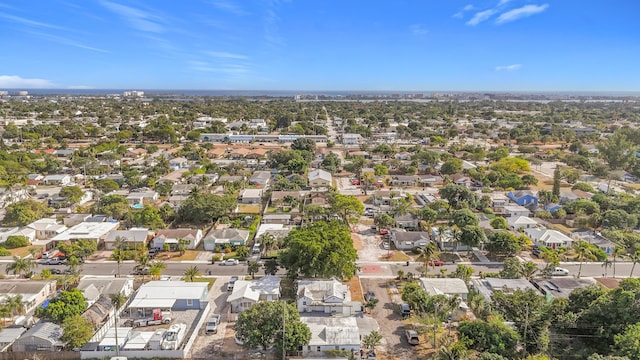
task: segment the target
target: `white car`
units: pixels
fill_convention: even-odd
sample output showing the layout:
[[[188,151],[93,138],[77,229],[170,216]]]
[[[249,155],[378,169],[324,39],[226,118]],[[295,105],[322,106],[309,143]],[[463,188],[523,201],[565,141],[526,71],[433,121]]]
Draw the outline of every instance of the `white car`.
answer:
[[[239,260],[235,259],[226,259],[219,264],[222,266],[228,266],[237,265],[239,264]]]
[[[568,270],[564,268],[557,267],[551,272],[551,276],[565,276],[569,275],[569,271]]]
[[[390,249],[389,242],[385,241],[383,241],[382,244],[383,249],[388,250]]]

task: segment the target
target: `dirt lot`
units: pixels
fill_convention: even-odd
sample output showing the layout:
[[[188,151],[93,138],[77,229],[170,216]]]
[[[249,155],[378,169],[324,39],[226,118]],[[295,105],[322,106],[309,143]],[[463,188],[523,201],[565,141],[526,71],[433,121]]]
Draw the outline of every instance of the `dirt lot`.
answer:
[[[411,360],[416,358],[416,354],[413,347],[407,343],[403,336],[404,330],[404,323],[397,310],[397,305],[393,303],[389,293],[390,289],[386,282],[389,280],[373,279],[361,279],[363,291],[373,290],[379,300],[378,304],[371,312],[371,316],[376,319],[379,325],[383,340],[379,354],[379,359],[384,359]]]

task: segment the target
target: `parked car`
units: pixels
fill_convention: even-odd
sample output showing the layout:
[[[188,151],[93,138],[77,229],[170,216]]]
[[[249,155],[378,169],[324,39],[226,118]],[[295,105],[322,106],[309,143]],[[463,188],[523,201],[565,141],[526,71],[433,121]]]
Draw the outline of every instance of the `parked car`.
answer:
[[[221,267],[222,266],[228,266],[237,265],[239,264],[239,260],[235,259],[227,259],[220,262]]]
[[[540,257],[541,253],[541,250],[539,249],[535,249],[531,251],[532,255],[532,256],[539,257]]]
[[[132,274],[135,275],[148,275],[149,273],[149,269],[151,269],[147,266],[143,267],[137,266],[133,269]]]
[[[352,180],[351,184],[354,185],[360,185],[360,180],[356,179],[355,179],[353,180]]]
[[[403,317],[407,317],[411,315],[411,309],[409,304],[404,303],[402,304],[401,305],[401,314]]]
[[[409,344],[414,345],[418,345],[419,343],[419,338],[418,333],[414,330],[405,330],[405,336]]]
[[[55,268],[51,268],[49,269],[51,273],[51,274],[58,275],[62,274],[62,270]]]
[[[381,229],[380,231],[380,235],[387,235],[389,233],[387,229]]]
[[[227,287],[227,291],[233,291],[235,283],[238,279],[238,276],[232,276],[229,281]]]
[[[568,270],[564,268],[557,267],[551,272],[551,276],[565,276],[569,275],[569,271]]]
[[[66,262],[66,260],[65,260],[58,257],[54,258],[46,259],[45,265],[64,265]]]
[[[383,249],[388,250],[390,249],[390,246],[388,241],[383,241],[382,244]]]
[[[441,260],[430,260],[432,261],[428,261],[428,265],[431,266],[441,266],[445,265],[445,262]]]

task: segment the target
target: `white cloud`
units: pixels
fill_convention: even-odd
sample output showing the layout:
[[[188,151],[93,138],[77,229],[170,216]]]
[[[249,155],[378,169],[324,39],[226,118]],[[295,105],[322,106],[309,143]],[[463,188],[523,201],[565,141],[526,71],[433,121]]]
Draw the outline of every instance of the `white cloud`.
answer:
[[[0,88],[27,88],[25,89],[34,88],[55,88],[55,84],[49,80],[45,79],[41,79],[35,78],[29,79],[14,75],[0,75]]]
[[[469,11],[474,9],[474,6],[471,4],[466,5],[462,10],[465,11]]]
[[[108,1],[102,1],[101,4],[108,9],[124,18],[130,25],[132,27],[143,32],[160,33],[164,32],[164,27],[160,24],[163,22],[161,18],[146,11]]]
[[[506,12],[500,15],[496,21],[496,24],[502,24],[513,21],[530,16],[543,12],[548,8],[549,4],[545,4],[541,5],[526,5]]]
[[[249,58],[245,55],[226,52],[212,51],[205,51],[205,55],[206,54],[212,57],[229,59],[233,59],[244,60]]]
[[[500,66],[496,66],[495,69],[497,71],[514,71],[518,70],[523,66],[520,64],[510,64],[512,65]]]
[[[201,61],[190,61],[188,62],[192,69],[197,71],[204,72],[208,72],[228,74],[241,74],[248,73],[249,69],[245,66],[240,64],[211,64],[207,62]]]
[[[512,0],[500,0],[498,4],[498,6],[501,6],[506,4],[510,2]]]
[[[90,46],[65,37],[36,31],[29,31],[28,33],[46,40],[58,43],[65,45],[83,49],[97,52],[108,53],[109,51],[103,49]]]
[[[39,27],[53,29],[57,29],[59,30],[64,28],[58,26],[29,19],[4,13],[0,13],[0,17],[4,18],[8,20],[32,27]]]
[[[424,35],[428,33],[429,32],[423,25],[419,24],[414,24],[410,26],[410,31],[415,35]]]
[[[232,2],[228,1],[215,1],[214,0],[213,5],[219,9],[222,10],[229,12],[235,15],[242,16],[248,15],[249,14],[238,5]]]
[[[490,10],[486,10],[475,13],[473,17],[468,21],[467,20],[466,24],[472,26],[478,25],[478,24],[487,20],[496,13],[496,10],[492,9],[488,9]]]

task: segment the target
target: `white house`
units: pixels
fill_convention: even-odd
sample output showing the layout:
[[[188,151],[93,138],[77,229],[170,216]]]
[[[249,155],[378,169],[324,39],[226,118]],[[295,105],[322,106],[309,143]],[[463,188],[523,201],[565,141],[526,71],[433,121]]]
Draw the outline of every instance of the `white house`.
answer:
[[[569,247],[573,243],[573,239],[556,230],[552,230],[540,228],[529,228],[524,230],[525,234],[538,246],[542,246],[554,249],[560,247]]]
[[[317,169],[309,172],[308,177],[309,185],[313,187],[330,187],[332,184],[332,176],[330,172],[321,169]]]
[[[64,174],[55,174],[53,175],[49,175],[45,176],[41,183],[45,185],[51,185],[66,186],[71,184],[72,182],[72,178],[70,175]]]
[[[79,239],[96,241],[100,245],[109,233],[119,227],[120,223],[118,222],[82,222],[82,223],[75,225],[63,232],[55,236],[51,240],[54,242],[79,240]]]
[[[466,299],[469,292],[464,280],[456,278],[420,278],[419,280],[423,288],[430,296],[437,295],[441,295],[458,296],[464,300]]]
[[[146,191],[134,191],[125,197],[129,203],[133,207],[141,207],[145,204],[150,204],[156,202],[159,198],[159,194],[155,191],[150,190]]]
[[[227,244],[234,246],[240,246],[245,245],[249,237],[250,231],[233,228],[225,228],[221,229],[211,229],[203,239],[204,251],[214,251],[217,246],[223,246]]]
[[[121,294],[128,298],[134,291],[133,278],[99,278],[85,277],[78,282],[77,289],[81,291],[83,294],[87,303],[87,307],[89,307],[95,303],[100,296],[107,297],[114,294]]]
[[[506,219],[509,227],[510,228],[517,231],[517,230],[521,229],[532,228],[538,226],[538,222],[534,219],[530,218],[527,216],[517,216],[513,217],[509,217]]]
[[[141,246],[146,246],[148,240],[150,236],[150,231],[147,229],[132,229],[128,230],[115,230],[110,232],[104,240],[104,246],[106,250],[113,250],[116,245],[117,240],[118,241],[122,242],[123,248],[133,249],[137,249]]]
[[[405,229],[393,228],[389,233],[390,240],[394,243],[395,247],[400,250],[404,250],[411,249],[415,247],[422,247],[427,245],[430,243],[429,232],[411,231],[410,232],[403,230]]]
[[[268,275],[259,279],[246,281],[247,280],[239,280],[235,282],[232,294],[228,297],[227,302],[230,303],[232,312],[237,313],[243,312],[254,304],[260,301],[277,301],[280,297],[280,277]]]
[[[203,237],[202,229],[180,228],[178,229],[166,229],[158,230],[155,236],[151,242],[151,248],[163,249],[165,243],[169,244],[171,249],[175,249],[179,243],[180,239],[188,240],[188,244],[186,244],[186,249],[195,249],[199,244]]]
[[[353,315],[361,310],[361,302],[352,302],[349,287],[334,279],[330,280],[299,280],[297,283],[297,297],[296,302],[298,311],[302,313],[317,312],[329,314],[336,313],[346,315]]]
[[[345,317],[341,316],[334,317],[306,316],[301,316],[300,320],[308,326],[311,332],[311,338],[309,344],[303,348],[303,355],[309,357],[313,356],[315,357],[322,356],[325,351],[343,350],[353,352],[359,352],[361,340],[360,337],[360,330],[355,317],[349,316]]]
[[[35,241],[36,235],[36,231],[27,227],[19,228],[21,227],[11,227],[9,228],[0,228],[0,247],[5,242],[6,242],[9,237],[14,236],[24,236],[31,242]]]
[[[24,307],[24,313],[31,313],[46,300],[56,295],[56,280],[38,280],[16,279],[4,279],[0,281],[0,295],[3,299],[6,296],[21,296]]]
[[[345,145],[352,145],[359,144],[363,137],[359,134],[351,133],[347,133],[342,135],[342,143]]]
[[[239,201],[244,204],[260,204],[262,201],[263,190],[261,189],[245,189],[241,192],[240,196]]]
[[[507,205],[505,206],[504,207],[504,212],[507,217],[529,216],[530,214],[530,210],[523,206],[517,205]]]

